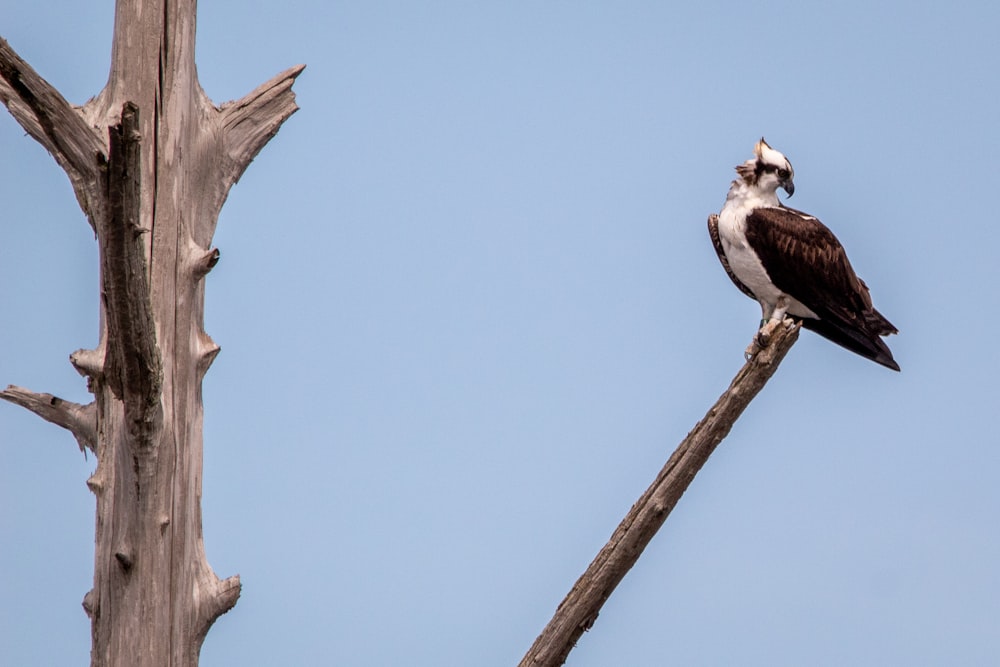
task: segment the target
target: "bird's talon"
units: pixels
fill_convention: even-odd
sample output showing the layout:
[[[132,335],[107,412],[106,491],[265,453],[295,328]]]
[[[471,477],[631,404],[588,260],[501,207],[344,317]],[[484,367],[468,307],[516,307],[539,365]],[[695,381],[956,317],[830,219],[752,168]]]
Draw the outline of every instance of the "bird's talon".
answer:
[[[758,331],[755,335],[753,340],[755,345],[761,348],[767,347],[769,345],[772,334],[774,330],[774,325],[773,321],[767,321]]]

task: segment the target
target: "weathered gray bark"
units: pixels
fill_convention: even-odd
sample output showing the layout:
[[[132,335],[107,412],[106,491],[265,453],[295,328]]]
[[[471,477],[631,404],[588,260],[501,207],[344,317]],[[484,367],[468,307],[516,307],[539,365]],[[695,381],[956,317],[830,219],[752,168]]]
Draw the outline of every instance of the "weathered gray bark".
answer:
[[[563,664],[581,635],[593,625],[603,605],[662,525],[690,483],[719,443],[724,439],[739,416],[770,378],[798,336],[799,324],[789,328],[781,326],[776,329],[765,347],[757,351],[738,373],[727,390],[676,449],[653,483],[632,507],[612,536],[558,607],[553,617],[521,661],[519,667],[556,667]]]
[[[41,143],[66,172],[99,242],[102,304],[100,341],[96,349],[78,350],[70,358],[96,398],[85,406],[11,386],[0,395],[71,431],[81,445],[96,453],[98,466],[87,483],[97,498],[94,588],[83,599],[92,623],[92,665],[197,665],[201,644],[212,623],[235,604],[240,594],[239,576],[219,580],[206,561],[201,529],[202,413],[201,382],[219,349],[204,330],[204,279],[220,256],[211,246],[218,215],[232,185],[287,118],[297,110],[291,87],[302,65],[283,72],[238,101],[215,107],[197,82],[194,58],[196,0],[117,0],[111,70],[107,86],[83,107],[73,107],[0,38],[0,99],[27,132]]]

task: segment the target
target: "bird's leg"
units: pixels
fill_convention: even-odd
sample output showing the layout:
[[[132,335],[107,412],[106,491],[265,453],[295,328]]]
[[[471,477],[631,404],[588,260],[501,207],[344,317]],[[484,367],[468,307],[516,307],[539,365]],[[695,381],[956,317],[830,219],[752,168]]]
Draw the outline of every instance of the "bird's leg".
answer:
[[[784,322],[788,307],[787,296],[781,295],[774,306],[761,301],[762,311],[761,326],[745,352],[745,357],[748,361],[758,352],[769,344],[771,337],[777,328]]]
[[[756,338],[761,347],[766,347],[777,326],[783,321],[789,304],[786,295],[780,295],[767,320],[758,331]]]

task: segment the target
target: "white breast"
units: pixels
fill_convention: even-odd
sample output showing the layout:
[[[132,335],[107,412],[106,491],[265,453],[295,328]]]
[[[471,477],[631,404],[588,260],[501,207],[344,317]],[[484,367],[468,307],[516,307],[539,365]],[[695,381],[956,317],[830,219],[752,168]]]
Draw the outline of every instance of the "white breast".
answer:
[[[772,304],[776,301],[780,293],[773,285],[762,264],[747,242],[745,234],[745,214],[740,214],[727,205],[721,212],[719,218],[719,233],[723,248],[731,269],[738,279],[751,290],[758,299],[762,299]]]
[[[780,205],[774,192],[771,197],[765,197],[735,182],[720,213],[718,226],[721,243],[731,269],[741,283],[747,286],[757,299],[771,307],[776,305],[780,297],[785,296],[789,303],[787,312],[798,317],[818,318],[816,314],[791,296],[784,293],[774,285],[757,255],[750,247],[746,238],[746,218],[754,208]]]

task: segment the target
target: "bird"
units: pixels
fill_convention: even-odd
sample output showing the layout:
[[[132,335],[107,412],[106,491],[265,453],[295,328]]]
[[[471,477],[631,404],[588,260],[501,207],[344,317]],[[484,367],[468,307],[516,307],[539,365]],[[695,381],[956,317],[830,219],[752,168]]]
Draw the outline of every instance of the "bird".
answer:
[[[785,206],[778,198],[777,189],[782,187],[790,198],[795,192],[793,166],[782,153],[768,145],[763,137],[754,145],[754,157],[735,168],[738,176],[732,183],[720,213],[709,217],[709,234],[720,261],[732,281],[743,293],[759,302],[762,310],[761,326],[746,352],[748,359],[767,343],[773,332],[784,322],[789,327],[797,321],[804,327],[853,352],[895,371],[900,368],[882,337],[899,332],[874,306],[867,285],[855,272],[842,245],[830,229],[814,216]]]

